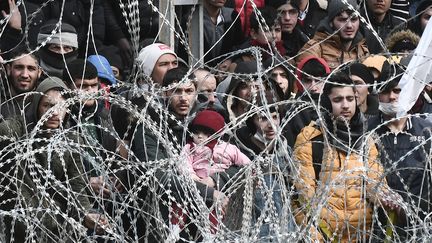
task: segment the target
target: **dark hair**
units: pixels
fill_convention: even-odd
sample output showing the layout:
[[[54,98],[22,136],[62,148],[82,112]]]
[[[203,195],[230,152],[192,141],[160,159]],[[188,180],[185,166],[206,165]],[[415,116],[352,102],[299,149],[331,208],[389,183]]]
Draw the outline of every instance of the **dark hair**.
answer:
[[[19,57],[23,55],[28,55],[32,57],[36,62],[38,65],[39,63],[39,58],[36,52],[31,53],[30,51],[23,46],[18,46],[18,47],[13,49],[10,53],[4,55],[5,58],[8,59],[13,59]],[[12,65],[14,61],[11,61],[10,64]]]
[[[277,10],[272,7],[264,7],[262,8],[258,8],[258,10],[261,14],[262,18],[263,18],[265,23],[261,23],[262,25],[266,25],[270,28],[274,26],[279,23]],[[257,18],[258,13],[252,13],[250,17],[250,28],[258,32],[260,28],[259,22],[260,24],[261,19],[261,17],[259,21]]]
[[[311,59],[305,63],[302,69],[302,72],[306,74],[306,75],[301,76],[304,78],[310,76],[318,77],[322,77],[327,76],[327,74],[325,66],[320,62],[316,59]]]
[[[352,88],[355,93],[355,88],[354,83],[350,77],[345,73],[341,71],[331,75],[328,79],[323,88],[323,92],[321,96],[321,98],[320,105],[324,114],[327,114],[327,112],[331,114],[332,112],[332,105],[329,96],[331,93],[333,88],[337,88],[352,87]],[[358,112],[358,108],[356,104],[356,116]]]
[[[402,78],[403,70],[399,65],[395,64],[391,64],[387,61],[385,61],[380,75],[378,79],[379,83],[378,88],[378,93],[387,92],[391,90],[397,86]]]
[[[323,96],[327,96],[331,94],[333,88],[335,88],[352,87],[353,90],[355,90],[354,83],[350,77],[344,72],[339,72],[332,74],[328,79],[328,80],[325,84],[323,90]]]
[[[277,104],[277,103],[283,100],[284,95],[282,89],[278,85],[275,80],[271,79],[266,79],[264,76],[263,85],[265,89],[262,93],[257,93],[256,100],[255,106],[260,107],[265,107],[270,113],[277,112],[279,113],[280,117],[284,117],[285,113],[284,107]],[[255,112],[255,114],[247,119],[246,123],[251,133],[254,133],[258,130],[253,121],[254,117],[259,114]]]
[[[77,59],[68,63],[63,71],[62,79],[69,88],[74,89],[74,85],[75,79],[93,79],[98,77],[98,73],[96,67],[90,62],[86,60],[82,59]]]
[[[184,67],[177,67],[167,71],[163,79],[162,86],[162,87],[166,87],[174,83],[179,82],[187,75],[188,69]],[[196,81],[195,75],[192,72],[188,77],[188,79],[192,81],[195,87],[197,86]]]

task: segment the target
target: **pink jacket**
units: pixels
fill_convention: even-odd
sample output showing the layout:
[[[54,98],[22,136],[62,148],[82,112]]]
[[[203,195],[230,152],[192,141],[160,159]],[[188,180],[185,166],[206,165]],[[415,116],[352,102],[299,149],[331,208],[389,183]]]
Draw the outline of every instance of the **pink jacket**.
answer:
[[[188,172],[196,175],[201,178],[207,177],[217,172],[222,172],[229,168],[232,165],[236,165],[240,166],[249,164],[251,162],[249,158],[244,154],[234,145],[224,142],[220,142],[213,148],[213,154],[209,147],[205,146],[198,146],[194,143],[192,147],[189,143],[183,149],[182,153],[187,156],[187,167]]]

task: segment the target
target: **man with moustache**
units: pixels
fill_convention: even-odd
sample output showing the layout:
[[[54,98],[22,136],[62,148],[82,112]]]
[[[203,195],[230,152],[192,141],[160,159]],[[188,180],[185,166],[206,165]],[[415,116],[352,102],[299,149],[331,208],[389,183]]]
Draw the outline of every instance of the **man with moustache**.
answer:
[[[353,0],[348,0],[347,4],[340,0],[335,0],[329,2],[327,17],[321,21],[313,38],[305,44],[300,51],[300,55],[296,59],[299,64],[305,57],[314,56],[323,58],[329,65],[332,70],[336,69],[340,65],[347,62],[360,59],[368,55],[369,51],[366,45],[365,39],[359,30],[360,21],[356,11],[358,8],[357,2]]]
[[[11,55],[12,62],[6,65],[7,82],[2,84],[3,88],[0,95],[1,99],[1,103],[6,102],[0,106],[1,119],[5,119],[16,115],[20,115],[24,106],[24,98],[27,93],[32,91],[36,88],[37,82],[40,77],[42,72],[39,66],[38,58],[34,55],[25,50],[19,50]]]
[[[187,69],[180,67],[169,70],[165,75],[162,84],[162,90],[163,103],[155,99],[148,99],[148,105],[143,112],[145,116],[137,127],[132,142],[132,151],[141,164],[138,170],[130,171],[131,184],[140,189],[137,196],[146,201],[158,196],[157,205],[140,205],[140,212],[144,212],[148,215],[161,215],[160,221],[154,216],[145,218],[146,224],[156,225],[161,222],[168,224],[169,216],[169,209],[166,205],[184,203],[187,197],[194,197],[191,193],[190,188],[185,188],[186,184],[182,183],[177,170],[178,156],[176,149],[185,146],[188,133],[188,123],[191,119],[190,114],[195,103],[197,92],[197,86],[194,75],[187,76]],[[220,190],[239,170],[234,166],[223,172],[211,176],[214,183],[213,188],[199,182],[195,182],[197,190],[206,203],[212,204],[221,201],[224,208],[229,201]],[[180,234],[181,237],[190,240],[195,238],[198,230],[194,224],[185,223],[187,230],[183,230]],[[164,233],[156,235],[149,227],[143,227],[139,229],[147,232],[138,232],[149,236],[149,240],[161,241]],[[154,192],[145,185],[139,184],[138,176],[143,176],[152,183],[159,185]],[[170,188],[170,194],[167,198],[166,188]],[[175,159],[175,163],[166,163]],[[151,173],[151,178],[147,173]]]

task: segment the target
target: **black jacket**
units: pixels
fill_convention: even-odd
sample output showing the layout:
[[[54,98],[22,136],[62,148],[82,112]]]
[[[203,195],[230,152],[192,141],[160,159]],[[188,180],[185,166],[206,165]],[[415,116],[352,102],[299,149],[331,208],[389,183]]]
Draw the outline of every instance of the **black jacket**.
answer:
[[[114,130],[113,124],[108,110],[101,103],[96,107],[88,108],[77,105],[73,107],[70,121],[70,125],[83,137],[85,143],[90,146],[87,150],[90,156],[94,158],[96,162],[100,163],[101,167],[106,170],[110,171],[119,167],[116,163],[121,156],[112,156],[116,154],[117,142],[117,138],[113,132]],[[101,175],[92,164],[90,161],[86,160],[84,164],[86,171],[93,177]],[[92,135],[90,131],[94,131],[95,135]],[[78,123],[79,117],[82,120]],[[110,168],[106,167],[110,164]],[[94,136],[97,141],[94,141]]]
[[[369,131],[375,130],[380,139],[375,142],[380,153],[381,162],[386,171],[388,185],[395,190],[408,202],[414,201],[416,206],[420,202],[420,206],[426,213],[432,210],[430,190],[431,184],[431,179],[429,173],[430,160],[428,156],[431,146],[431,142],[426,140],[432,136],[429,130],[432,126],[432,124],[421,118],[415,117],[408,118],[406,126],[402,132],[395,134],[385,125],[383,125],[383,120],[381,115],[370,119],[369,124]],[[420,217],[424,218],[424,214],[420,213]]]
[[[119,1],[113,0],[104,0],[103,5],[105,13],[106,37],[106,42],[109,44],[116,44],[119,39],[124,38],[131,39],[131,36],[123,14],[123,10],[120,6]],[[153,38],[157,35],[159,28],[159,13],[152,10],[152,6],[149,4],[147,0],[138,0],[139,22],[140,31],[138,34],[140,42],[141,41],[147,38]],[[129,22],[134,15],[135,14],[130,12],[126,6],[125,6],[124,10],[126,10],[127,17]],[[152,1],[154,6],[159,7],[159,0]]]
[[[285,50],[286,50],[286,56],[291,57],[295,57],[299,51],[304,45],[306,42],[310,40],[309,36],[304,33],[298,25],[297,25],[291,34],[286,33],[282,32],[282,38]]]
[[[308,12],[305,19],[304,19],[302,24],[300,20],[298,20],[297,26],[299,26],[302,31],[303,32],[311,39],[314,35],[317,28],[321,20],[325,18],[327,16],[327,12],[320,7],[316,0],[309,0],[309,5]]]
[[[381,23],[377,23],[374,18],[370,12],[369,15],[370,23],[384,43],[387,37],[391,35],[391,33],[400,30],[407,28],[405,22],[393,16],[389,10],[384,19]],[[366,43],[371,54],[377,54],[382,52],[383,50],[382,46],[372,32],[365,28],[364,32]],[[363,13],[364,18],[365,17],[366,13]]]

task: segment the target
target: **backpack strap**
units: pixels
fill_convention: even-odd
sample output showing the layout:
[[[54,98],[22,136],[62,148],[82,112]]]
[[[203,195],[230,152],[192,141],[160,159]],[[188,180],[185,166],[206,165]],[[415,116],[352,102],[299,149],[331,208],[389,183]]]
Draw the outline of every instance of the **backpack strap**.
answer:
[[[324,145],[324,141],[323,134],[319,134],[321,135],[315,137],[311,140],[312,144],[312,153],[313,165],[315,173],[315,178],[318,182],[320,180],[319,176],[321,171],[323,156]]]

